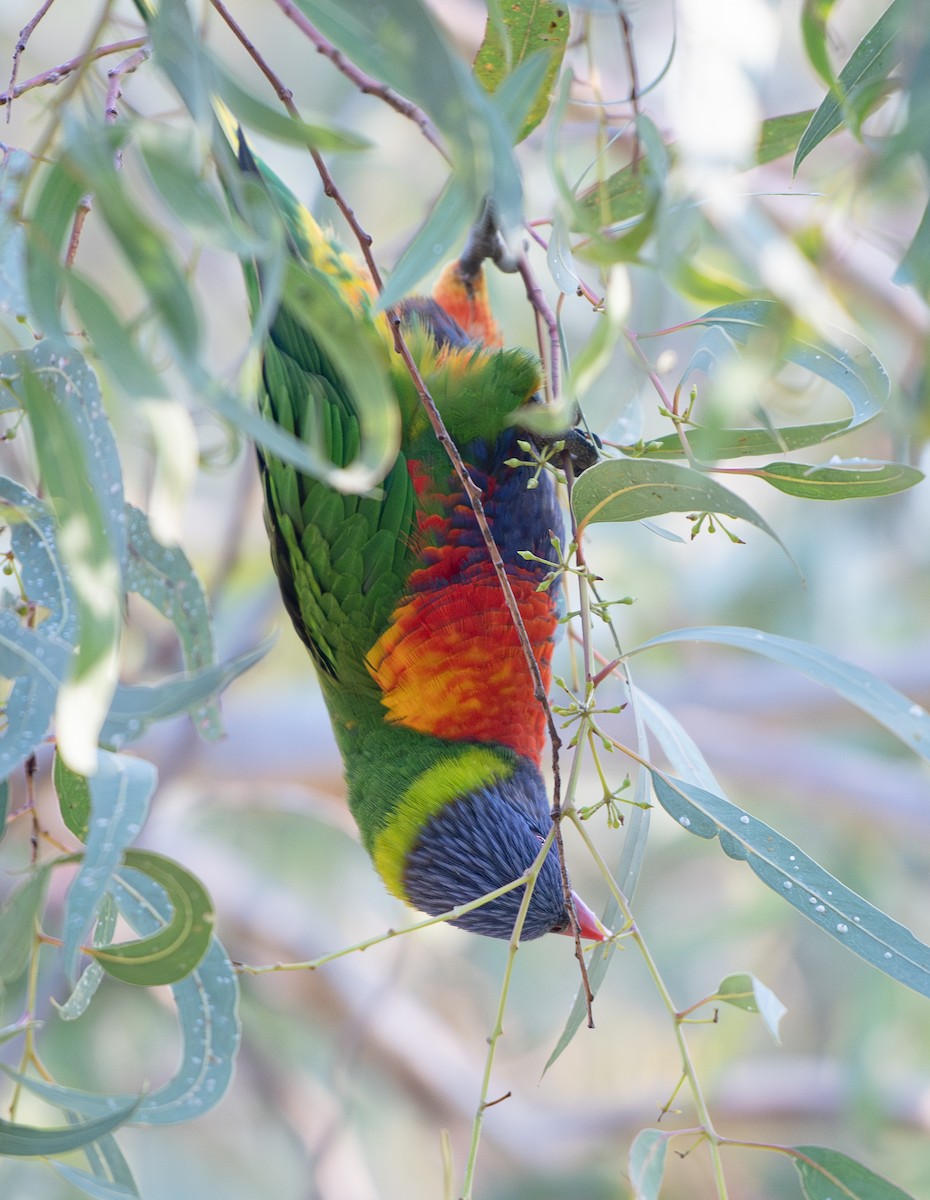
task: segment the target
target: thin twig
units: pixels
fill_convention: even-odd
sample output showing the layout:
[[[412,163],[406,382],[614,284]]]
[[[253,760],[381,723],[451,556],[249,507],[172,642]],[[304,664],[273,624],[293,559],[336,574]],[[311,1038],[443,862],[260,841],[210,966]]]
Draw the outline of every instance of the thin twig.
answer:
[[[548,303],[531,267],[527,255],[524,251],[517,257],[518,270],[524,283],[527,297],[537,317],[546,327],[549,342],[547,382],[547,399],[549,403],[557,403],[560,392],[560,371],[559,367],[561,350],[558,323],[555,315]],[[541,353],[544,362],[547,357]]]
[[[362,93],[377,96],[397,112],[411,120],[418,126],[426,139],[450,162],[449,156],[434,125],[425,112],[412,102],[401,96],[390,87],[362,71],[316,29],[299,8],[290,0],[274,0],[281,10],[313,44],[318,52],[331,61]],[[211,0],[216,8],[216,0]]]
[[[104,118],[106,125],[114,124],[118,116],[117,103],[122,94],[122,81],[125,76],[132,73],[149,58],[150,52],[149,45],[145,44],[135,49],[133,53],[115,67],[108,71],[108,84],[105,101]],[[72,268],[75,259],[84,225],[93,205],[93,196],[88,192],[81,198],[75,213],[65,258],[65,268]],[[121,153],[117,151],[115,158],[115,165],[118,170],[122,161]]]
[[[0,105],[10,105],[12,100],[32,89],[50,84],[56,84],[75,71],[83,67],[88,63],[109,55],[141,47],[148,41],[148,37],[139,37],[97,47],[87,52],[49,69],[15,86],[11,85],[6,92],[0,94]]]
[[[11,72],[7,89],[7,95],[13,95],[15,88],[20,59],[26,48],[29,38],[36,27],[49,10],[54,0],[45,0],[39,10],[32,18],[20,31],[13,55],[12,61]],[[7,107],[6,122],[10,123],[11,113],[10,106]]]

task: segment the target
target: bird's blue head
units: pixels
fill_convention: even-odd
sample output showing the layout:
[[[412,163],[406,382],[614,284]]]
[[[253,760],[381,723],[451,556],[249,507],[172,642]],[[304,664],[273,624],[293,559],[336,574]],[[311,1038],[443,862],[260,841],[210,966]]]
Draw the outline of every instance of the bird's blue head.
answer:
[[[435,916],[496,890],[523,876],[537,858],[550,822],[542,779],[531,763],[524,761],[510,777],[457,798],[428,820],[406,860],[403,889],[412,905]],[[549,932],[572,933],[557,854],[554,845],[544,860],[536,880],[521,934],[522,941],[537,938]],[[521,885],[458,918],[453,924],[468,931],[502,939],[511,938],[525,889]],[[592,912],[575,896],[576,916],[583,936],[601,941],[608,935]]]

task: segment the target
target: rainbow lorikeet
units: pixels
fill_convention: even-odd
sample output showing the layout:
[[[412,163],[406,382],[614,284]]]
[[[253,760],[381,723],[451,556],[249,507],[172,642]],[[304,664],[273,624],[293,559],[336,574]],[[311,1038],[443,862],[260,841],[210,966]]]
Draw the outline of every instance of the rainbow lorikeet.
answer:
[[[351,310],[359,335],[379,348],[402,414],[401,447],[376,496],[345,494],[261,450],[259,458],[272,556],[286,607],[316,666],[345,768],[349,802],[366,847],[390,892],[435,916],[522,877],[537,856],[551,823],[540,764],[546,737],[545,717],[475,516],[445,451],[436,440],[408,372],[391,347],[389,327],[364,271],[329,241],[284,185],[255,161],[240,135],[240,167],[262,177],[285,222],[291,248]],[[464,278],[454,264],[445,270],[433,299],[410,299],[398,308],[404,335],[425,382],[477,485],[546,686],[559,613],[558,583],[537,591],[548,568],[518,553],[551,556],[550,532],[562,527],[554,486],[546,472],[529,491],[530,468],[505,465],[516,456],[520,410],[533,401],[540,384],[540,363],[525,351],[501,349],[480,273]],[[266,416],[301,439],[323,447],[334,466],[343,467],[357,456],[360,424],[344,382],[307,325],[284,298],[270,322],[263,353],[260,407]],[[523,939],[571,930],[555,848],[542,863],[523,927]],[[458,926],[485,935],[510,938],[524,890],[522,885],[458,918]],[[576,897],[576,914],[583,936],[602,940],[607,931]],[[261,296],[260,274],[254,273],[253,302]]]

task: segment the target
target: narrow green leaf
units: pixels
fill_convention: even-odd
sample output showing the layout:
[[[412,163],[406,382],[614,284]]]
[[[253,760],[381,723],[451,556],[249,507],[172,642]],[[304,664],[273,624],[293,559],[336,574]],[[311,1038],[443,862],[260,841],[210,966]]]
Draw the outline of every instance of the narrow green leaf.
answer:
[[[131,397],[167,397],[167,387],[144,354],[137,346],[133,335],[104,295],[73,268],[62,274],[63,282],[67,288],[73,305],[96,355],[121,389]]]
[[[930,293],[930,204],[928,204],[923,213],[916,232],[893,277],[893,282],[899,286],[912,285],[926,298]]]
[[[769,988],[750,973],[731,974],[724,978],[718,987],[716,997],[726,1003],[752,1013],[758,1013],[761,1017],[776,1044],[780,1044],[779,1028],[780,1022],[787,1009]]]
[[[716,794],[652,770],[653,786],[658,801],[681,826],[694,835],[709,839],[717,837],[726,856],[748,863],[755,874],[768,887],[843,946],[894,979],[930,998],[930,949],[903,926],[853,892],[777,831]]]
[[[86,847],[79,870],[68,892],[63,923],[62,948],[64,971],[72,986],[76,983],[78,959],[112,877],[123,860],[124,853],[138,835],[146,819],[150,800],[156,787],[157,771],[152,764],[142,759],[99,751],[95,773],[87,782],[90,798],[90,809]]]
[[[26,969],[35,939],[35,924],[44,902],[50,872],[46,866],[33,871],[26,881],[12,894],[0,911],[0,985],[14,982]]]
[[[267,105],[240,86],[233,77],[214,60],[211,66],[217,92],[242,124],[282,142],[312,147],[323,152],[352,152],[368,148],[371,144],[367,139],[347,131],[339,131],[327,126],[306,123]]]
[[[200,882],[176,862],[148,851],[126,850],[124,860],[126,865],[148,876],[164,890],[172,909],[172,918],[156,932],[134,941],[93,948],[93,958],[111,975],[135,986],[152,986],[175,983],[190,975],[206,954],[212,937],[214,918],[210,897]]]
[[[911,1195],[842,1153],[819,1146],[801,1145],[792,1148],[794,1164],[799,1174],[805,1200],[915,1200]]]
[[[801,16],[801,31],[808,58],[820,78],[830,91],[834,89],[836,81],[827,50],[827,23],[836,0],[804,0]]]
[[[130,1195],[137,1194],[138,1190],[130,1168],[117,1143],[113,1134],[106,1134],[84,1148],[84,1153],[95,1175],[103,1179],[108,1179],[115,1184],[123,1186]]]
[[[635,1200],[658,1200],[665,1167],[668,1146],[671,1134],[655,1129],[644,1129],[639,1132],[631,1145],[629,1155],[629,1176]]]
[[[134,1101],[106,1115],[68,1126],[55,1128],[40,1128],[16,1124],[0,1119],[0,1154],[19,1157],[48,1156],[67,1153],[78,1149],[125,1123],[135,1112],[138,1102]]]
[[[90,787],[86,777],[72,770],[56,751],[53,768],[53,780],[59,803],[60,812],[65,825],[73,835],[83,842],[87,839],[90,821],[91,803]]]
[[[842,346],[799,333],[793,334],[780,351],[784,359],[808,370],[832,384],[845,394],[853,409],[853,418],[848,428],[861,424],[881,410],[890,393],[890,384],[884,367],[868,348],[849,334],[842,334],[846,345]],[[774,301],[752,300],[717,307],[698,318],[692,323],[719,326],[737,343],[744,344],[761,331],[777,329],[784,323],[784,311]]]
[[[819,444],[849,429],[852,425],[849,419],[798,426],[780,427],[772,429],[752,428],[717,429],[699,426],[689,427],[687,434],[689,446],[697,459],[704,462],[777,453],[783,453]],[[675,432],[649,441],[640,447],[623,447],[625,454],[640,452],[644,457],[683,458],[685,454],[680,437]]]
[[[98,736],[116,682],[118,649],[121,626],[121,592],[118,557],[110,534],[120,527],[117,521],[107,519],[110,508],[103,490],[105,479],[99,465],[84,452],[81,424],[71,416],[76,404],[66,389],[70,380],[83,389],[77,393],[78,404],[89,405],[96,383],[81,363],[74,369],[73,352],[61,347],[56,365],[25,366],[21,399],[32,426],[41,473],[57,515],[60,530],[59,545],[78,599],[79,641],[70,676],[59,691],[57,702],[58,746],[71,765],[86,774],[93,770]],[[55,354],[53,348],[42,342],[33,353]],[[121,502],[121,483],[117,478],[118,498]]]
[[[910,12],[910,0],[894,0],[861,41],[837,77],[836,90],[841,100],[832,92],[826,96],[814,114],[798,145],[793,168],[795,174],[803,161],[814,148],[845,121],[850,125],[850,116],[856,115],[852,130],[856,134],[866,112],[859,111],[857,103],[873,98],[876,84],[882,84],[899,61],[903,48],[903,39],[899,36]]]
[[[56,1005],[59,1017],[65,1021],[76,1020],[87,1010],[105,975],[103,968],[95,961],[90,961],[81,974],[70,995],[62,1005]],[[103,899],[99,907],[95,926],[93,932],[93,946],[104,946],[112,940],[118,915],[116,905],[109,893]]]
[[[762,632],[753,628],[723,626],[719,627],[696,627],[670,631],[642,644],[629,654],[636,654],[655,646],[683,642],[693,642],[726,645],[756,653],[800,671],[832,690],[869,715],[925,760],[930,761],[930,714],[906,696],[872,674],[821,649],[801,641]]]
[[[59,558],[55,520],[47,505],[20,485],[4,477],[0,477],[0,520],[10,528],[11,546],[17,561],[27,600],[49,611],[42,623],[42,632],[72,645],[77,639],[77,611],[72,588]]]
[[[433,270],[451,256],[453,249],[461,242],[477,211],[476,199],[472,188],[463,185],[460,179],[453,176],[440,195],[424,224],[402,254],[386,283],[379,301],[381,308],[389,308],[408,295],[424,275]]]
[[[137,1200],[139,1194],[136,1188],[113,1182],[68,1164],[53,1160],[50,1165],[60,1177],[95,1200]]]
[[[0,1028],[0,1044],[21,1037],[30,1029],[39,1029],[43,1022],[21,1019],[15,1024]]]
[[[186,670],[191,673],[216,665],[211,619],[204,589],[182,549],[177,546],[163,546],[152,535],[147,516],[134,506],[127,505],[127,555],[123,565],[124,587],[148,601],[171,622],[179,636]],[[218,701],[212,697],[207,703],[198,702],[189,712],[199,734],[207,740],[215,740],[223,734]]]
[[[566,49],[570,25],[568,6],[546,0],[522,0],[502,7],[500,13],[504,30],[489,16],[484,38],[474,63],[475,78],[489,92],[494,93],[511,73],[534,54],[541,53],[545,56],[545,73],[537,85],[535,98],[517,132],[516,141],[521,141],[542,121],[548,110],[551,90]]]
[[[7,778],[43,740],[51,722],[58,690],[69,669],[72,659],[72,648],[54,638],[28,628],[14,612],[0,610],[0,675],[14,683],[5,705],[5,727],[0,728],[0,778]]]
[[[643,163],[638,163],[635,169],[630,163],[602,181],[585,190],[579,198],[580,205],[603,225],[624,223],[645,212],[649,204],[650,194],[643,173]],[[802,133],[813,115],[813,109],[765,119],[761,125],[754,165],[764,165],[794,150]],[[674,159],[674,144],[665,147],[670,157]]]
[[[0,152],[0,311],[9,313],[18,318],[26,317],[29,311],[29,304],[26,279],[27,244],[25,230],[16,218],[15,207],[19,200],[23,179],[27,177],[32,162],[26,151],[6,149]]]
[[[235,972],[219,942],[214,939],[201,965],[186,979],[172,985],[183,1041],[181,1061],[173,1079],[139,1099],[133,1117],[133,1124],[172,1124],[203,1115],[222,1098],[231,1081],[240,1032],[237,1011],[238,986]],[[137,932],[150,933],[162,927],[172,914],[163,890],[147,876],[129,868],[113,887],[120,911]],[[0,1061],[0,1069],[26,1089],[51,1104],[94,1118],[110,1112],[114,1105],[136,1100],[133,1096],[92,1093],[23,1075]]]
[[[31,314],[41,331],[48,336],[62,335],[60,308],[60,260],[63,244],[82,194],[81,184],[62,164],[55,162],[46,175],[33,212],[28,232],[26,274]]]
[[[189,676],[170,679],[155,685],[118,685],[101,733],[101,741],[111,746],[121,747],[138,738],[153,722],[165,719],[196,708],[209,698],[219,693],[230,683],[260,659],[268,650],[270,642],[224,663],[205,668]]]
[[[572,504],[579,526],[604,521],[636,521],[672,512],[697,513],[707,512],[743,519],[765,532],[781,545],[780,540],[765,520],[740,498],[706,475],[685,467],[643,459],[614,459],[599,463],[580,476],[573,489]]]
[[[903,491],[921,482],[925,477],[919,470],[900,463],[887,463],[814,466],[790,462],[774,462],[753,470],[751,474],[762,479],[778,490],[791,495],[818,500],[835,500],[886,496]]]

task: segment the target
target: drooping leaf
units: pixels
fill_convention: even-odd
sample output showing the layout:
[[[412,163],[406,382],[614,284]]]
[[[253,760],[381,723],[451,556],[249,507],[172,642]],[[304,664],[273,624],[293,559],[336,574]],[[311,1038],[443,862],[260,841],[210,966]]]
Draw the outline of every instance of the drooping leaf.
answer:
[[[69,768],[60,755],[56,753],[53,766],[53,778],[62,818],[69,831],[82,842],[86,841],[89,831],[91,808],[91,795],[88,779]]]
[[[668,463],[643,459],[614,459],[599,463],[580,476],[573,489],[572,505],[580,527],[596,522],[615,521],[636,521],[672,512],[697,513],[706,512],[743,519],[765,532],[781,545],[780,540],[765,520],[743,500],[708,476],[694,470]]]
[[[7,312],[17,318],[25,317],[29,311],[26,278],[26,265],[27,249],[25,232],[12,211],[18,199],[23,180],[29,172],[30,158],[23,150],[4,150],[0,156],[0,312]]]
[[[124,853],[138,835],[147,816],[149,802],[156,786],[157,772],[152,764],[142,759],[99,751],[95,773],[87,782],[90,804],[85,849],[79,870],[68,892],[63,923],[62,946],[65,973],[73,986],[76,982],[79,955],[113,875],[123,860]],[[69,770],[62,762],[56,771],[56,781]],[[98,947],[100,956],[108,951]]]
[[[27,880],[10,897],[0,910],[0,985],[16,981],[26,968],[33,946],[35,935],[35,922],[43,905],[49,878],[49,868],[41,867],[31,873]]]
[[[0,610],[0,676],[14,683],[5,705],[5,726],[0,731],[0,777],[7,778],[33,751],[43,740],[51,722],[58,690],[71,664],[73,649],[56,639],[28,628],[14,612]]]
[[[824,84],[832,91],[836,83],[835,77],[827,49],[827,23],[836,0],[804,0],[801,16],[801,29],[805,47],[809,60]]]
[[[872,674],[817,647],[804,642],[743,627],[689,627],[667,632],[640,645],[630,654],[636,654],[655,646],[683,642],[703,642],[730,646],[759,654],[800,671],[832,690],[869,715],[922,758],[930,762],[930,714],[903,694]]]
[[[670,1134],[657,1129],[644,1129],[639,1132],[631,1145],[629,1155],[629,1176],[635,1200],[658,1200],[665,1166]]]
[[[147,516],[134,506],[127,505],[127,554],[123,566],[124,583],[127,590],[138,594],[148,601],[172,623],[180,640],[185,668],[191,673],[216,665],[211,620],[203,587],[180,546],[163,546],[152,535]],[[200,703],[191,709],[191,717],[199,734],[207,740],[213,740],[223,735],[218,701],[212,699],[207,703]]]
[[[100,736],[102,744],[119,748],[137,739],[152,723],[195,709],[209,698],[223,691],[225,687],[260,659],[266,653],[270,642],[227,662],[208,667],[187,676],[170,679],[154,685],[118,685]]]
[[[139,1193],[137,1188],[114,1182],[80,1169],[70,1164],[52,1160],[51,1166],[60,1177],[95,1200],[137,1200]]]
[[[847,428],[863,423],[879,412],[888,398],[890,387],[887,372],[873,353],[864,345],[850,335],[842,334],[845,345],[835,344],[801,332],[794,332],[780,347],[784,359],[806,369],[837,387],[848,398],[853,410],[853,417]],[[735,343],[745,344],[753,337],[765,331],[777,330],[784,325],[784,313],[775,301],[753,300],[717,307],[690,323],[721,327]]]
[[[63,275],[72,304],[98,358],[120,388],[132,397],[164,397],[168,395],[166,386],[149,360],[137,346],[132,332],[100,290],[73,268]]]
[[[0,1154],[17,1157],[29,1157],[48,1156],[67,1153],[80,1148],[125,1123],[135,1112],[138,1102],[134,1100],[105,1115],[67,1126],[54,1128],[42,1128],[16,1124],[0,1119]]]
[[[716,997],[724,1002],[748,1012],[759,1014],[775,1042],[780,1045],[779,1027],[780,1022],[787,1010],[775,994],[751,973],[741,973],[726,976],[718,986]]]
[[[688,428],[688,443],[696,458],[703,462],[787,452],[819,444],[851,428],[857,421],[844,420],[775,428],[751,428],[717,429],[697,426]],[[676,432],[651,440],[641,447],[623,447],[626,453],[640,452],[644,457],[679,458],[686,456],[681,439]]]
[[[104,978],[105,972],[98,962],[91,960],[84,969],[64,1004],[56,1005],[59,1017],[65,1021],[76,1020],[86,1011]],[[103,946],[110,942],[114,935],[118,913],[112,896],[108,894],[103,899],[98,909],[97,918],[93,933],[93,946]]]
[[[77,636],[77,613],[72,587],[60,561],[57,546],[57,533],[54,517],[45,503],[14,481],[0,476],[0,520],[10,528],[11,543],[28,601],[49,611],[40,624],[43,635],[51,634],[62,641],[73,645]]]
[[[791,462],[773,462],[749,472],[754,476],[762,479],[778,490],[795,496],[818,500],[836,500],[886,496],[898,493],[916,485],[924,479],[923,472],[901,463],[864,463],[855,460],[848,464],[815,466]]]
[[[235,973],[220,943],[214,939],[200,966],[188,978],[172,986],[183,1042],[181,1060],[172,1080],[141,1097],[132,1121],[138,1124],[173,1124],[204,1114],[222,1098],[231,1080],[240,1035],[237,1011],[238,986]],[[128,868],[113,889],[122,914],[139,933],[152,933],[171,917],[163,890],[147,876]],[[0,1068],[34,1094],[55,1105],[90,1117],[110,1112],[114,1104],[133,1098],[92,1093],[27,1077],[0,1063]]]
[[[58,745],[72,767],[86,774],[94,768],[98,735],[115,686],[121,621],[119,552],[125,538],[122,510],[122,484],[118,469],[108,473],[102,451],[112,440],[112,433],[101,431],[102,414],[96,381],[77,354],[65,345],[54,346],[47,340],[21,359],[21,400],[32,426],[41,473],[56,513],[59,529],[58,545],[74,589],[78,610],[79,642],[68,677],[57,695]]]
[[[127,850],[124,856],[125,865],[146,875],[164,890],[172,911],[171,919],[157,930],[137,940],[88,949],[94,959],[111,975],[135,986],[152,986],[176,983],[190,975],[206,954],[212,937],[214,918],[211,900],[202,884],[178,863],[149,851]]]
[[[812,117],[798,145],[793,167],[795,174],[803,161],[814,148],[845,121],[856,134],[870,102],[875,96],[876,85],[883,85],[903,52],[903,40],[900,35],[910,11],[910,0],[894,0],[861,41],[836,79],[835,90],[827,95]]]
[[[630,220],[646,211],[649,201],[649,192],[641,163],[635,167],[630,163],[605,180],[590,187],[579,197],[579,202],[586,211],[602,224],[619,224]],[[754,165],[764,165],[794,150],[803,131],[810,121],[813,109],[765,119],[761,125]],[[674,159],[674,145],[665,148]]]
[[[834,1150],[817,1146],[801,1145],[792,1147],[794,1164],[799,1174],[805,1200],[915,1200],[915,1198],[846,1155]]]
[[[746,862],[763,883],[843,946],[894,979],[930,998],[930,947],[918,940],[910,931],[852,891],[777,831],[722,797],[653,770],[653,786],[657,800],[676,821],[690,833],[703,838],[718,838],[726,856]]]
[[[521,0],[503,6],[500,11],[501,25],[489,17],[483,41],[474,63],[475,78],[486,90],[493,93],[513,71],[534,54],[541,53],[545,56],[545,72],[536,90],[536,97],[517,133],[516,141],[521,141],[542,121],[548,110],[550,93],[567,45],[570,23],[567,5],[544,0]]]

